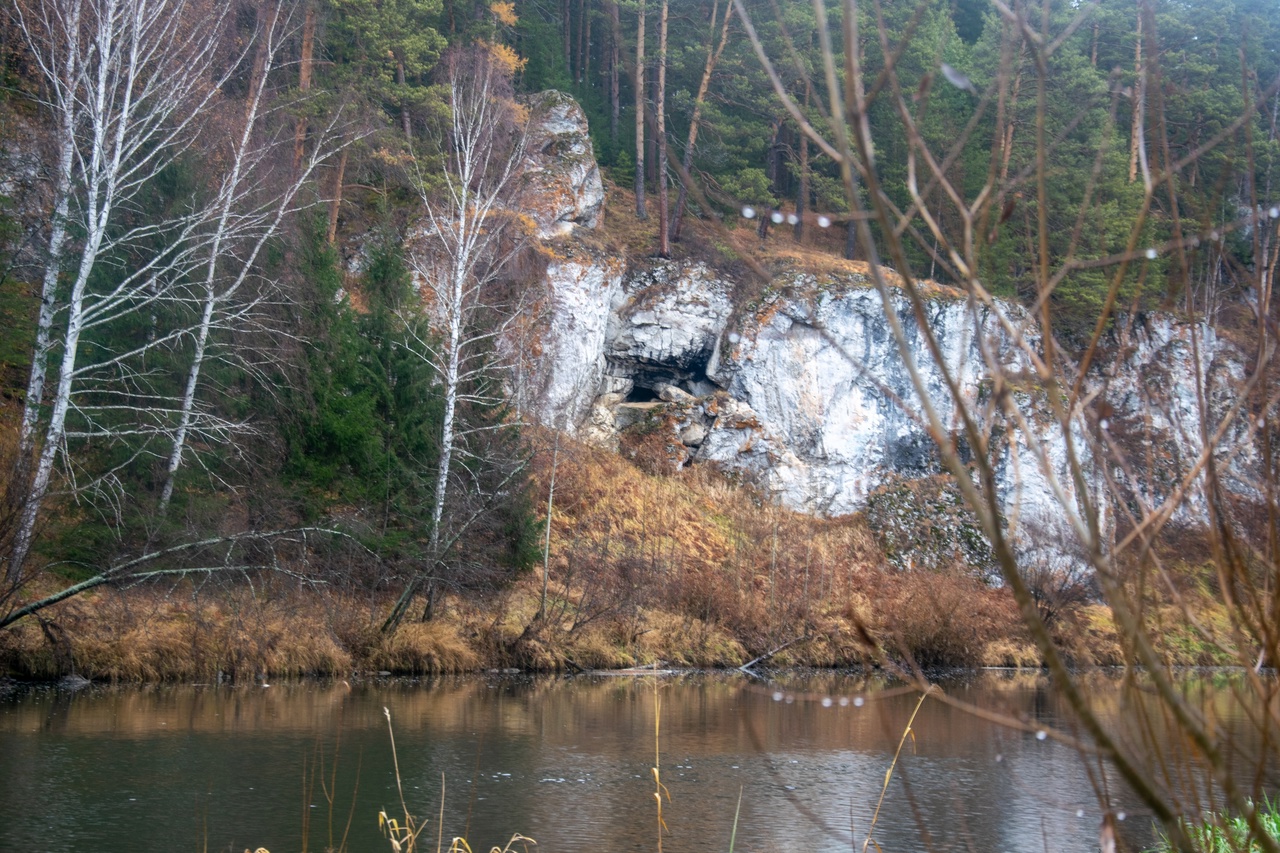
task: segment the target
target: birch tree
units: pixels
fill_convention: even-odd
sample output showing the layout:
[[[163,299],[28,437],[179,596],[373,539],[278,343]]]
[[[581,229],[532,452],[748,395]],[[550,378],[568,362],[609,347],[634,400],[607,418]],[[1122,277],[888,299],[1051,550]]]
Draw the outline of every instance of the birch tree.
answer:
[[[270,239],[275,237],[317,168],[336,151],[347,147],[336,131],[337,114],[319,134],[308,156],[300,134],[294,138],[295,175],[289,183],[265,198],[257,197],[259,182],[269,179],[270,159],[278,146],[274,140],[260,141],[261,123],[268,110],[263,85],[278,60],[289,31],[277,14],[261,37],[261,62],[257,68],[242,130],[232,149],[229,164],[215,199],[207,206],[210,222],[199,288],[199,318],[189,334],[193,351],[176,414],[159,500],[160,515],[167,510],[190,435],[207,423],[212,438],[217,438],[223,424],[219,418],[197,407],[197,392],[215,331],[256,324],[256,310],[264,297],[242,298],[256,273],[256,262]],[[307,6],[304,40],[314,27],[314,8]]]
[[[90,368],[79,362],[81,335],[130,311],[145,310],[160,297],[166,283],[189,268],[195,247],[188,241],[196,223],[191,219],[165,224],[182,238],[102,290],[89,287],[101,257],[152,238],[162,230],[155,222],[116,229],[119,211],[140,195],[151,180],[192,145],[200,119],[219,89],[214,67],[224,11],[196,15],[192,26],[183,0],[44,0],[28,9],[16,3],[14,17],[45,83],[44,106],[54,119],[58,164],[54,180],[54,216],[48,241],[35,343],[20,436],[18,475],[27,483],[6,574],[10,583],[19,580],[58,458],[65,446],[67,416],[73,409],[73,390]],[[44,418],[49,369],[56,358],[56,383]]]
[[[443,405],[430,525],[424,559],[407,583],[383,627],[393,631],[402,621],[416,595],[425,595],[424,618],[431,618],[441,585],[447,578],[446,559],[459,540],[495,502],[503,498],[521,471],[519,463],[485,486],[478,471],[491,461],[479,457],[474,441],[491,438],[509,428],[502,405],[497,346],[507,328],[519,315],[523,294],[498,287],[499,278],[526,242],[522,224],[512,210],[519,192],[518,169],[525,155],[525,113],[512,100],[509,68],[501,53],[483,45],[454,52],[444,60],[450,113],[436,140],[444,164],[438,193],[424,183],[421,198],[423,220],[421,237],[410,250],[409,261],[422,289],[429,333],[408,322],[404,347],[432,365],[439,382]],[[488,413],[479,421],[463,418],[467,411]],[[451,501],[457,517],[447,524]]]
[[[45,0],[15,6],[15,21],[42,76],[57,150],[52,221],[46,246],[40,308],[12,491],[18,494],[18,520],[6,566],[7,583],[20,585],[47,495],[57,484],[73,495],[103,494],[119,508],[121,470],[151,456],[167,460],[159,506],[167,506],[191,434],[222,442],[243,425],[198,406],[197,390],[213,332],[256,323],[264,296],[246,294],[259,253],[289,213],[306,178],[332,147],[325,132],[296,178],[274,197],[266,171],[275,142],[262,142],[260,125],[266,114],[266,79],[279,56],[290,21],[288,10],[277,6],[239,54],[225,57],[226,6],[205,7],[186,0]],[[208,199],[197,189],[158,217],[147,211],[157,195],[156,181],[193,157],[197,141],[223,171]],[[244,106],[227,99],[223,90],[250,64],[249,96]],[[171,390],[175,377],[163,366],[190,344],[192,351],[179,392]],[[78,447],[125,445],[124,456],[101,465],[97,455],[81,457]],[[219,152],[218,131],[229,124],[240,132]]]

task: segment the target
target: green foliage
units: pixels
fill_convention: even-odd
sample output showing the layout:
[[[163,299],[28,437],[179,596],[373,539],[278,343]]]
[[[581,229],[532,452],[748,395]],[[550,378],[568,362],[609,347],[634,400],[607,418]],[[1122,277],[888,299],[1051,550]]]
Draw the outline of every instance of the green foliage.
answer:
[[[745,204],[761,206],[767,206],[775,203],[768,177],[763,169],[751,167],[743,169],[722,179],[721,186],[728,193]]]
[[[286,434],[289,451],[284,473],[299,492],[309,516],[327,514],[342,506],[353,508],[366,534],[409,547],[421,529],[430,495],[430,471],[437,457],[436,436],[441,402],[428,367],[398,346],[403,319],[396,312],[410,293],[409,277],[396,242],[387,236],[371,245],[368,267],[361,283],[370,310],[358,314],[347,299],[338,300],[340,277],[335,250],[315,234],[301,253],[306,274],[316,291],[317,315],[308,354],[308,367],[293,400],[294,420]]]
[[[26,285],[11,274],[13,252],[18,251],[16,243],[21,233],[20,225],[12,212],[12,201],[8,196],[0,195],[0,392],[8,395],[21,393],[30,363],[31,348],[33,344],[32,319],[37,308],[37,300]]]

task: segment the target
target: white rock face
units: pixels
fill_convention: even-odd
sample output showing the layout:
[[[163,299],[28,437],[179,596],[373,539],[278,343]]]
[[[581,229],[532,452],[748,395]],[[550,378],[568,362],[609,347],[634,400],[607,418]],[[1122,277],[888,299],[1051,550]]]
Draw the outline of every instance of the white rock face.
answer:
[[[616,444],[618,431],[654,406],[667,406],[675,435],[693,463],[711,463],[753,479],[785,506],[827,516],[860,510],[868,494],[890,475],[926,475],[940,470],[938,457],[907,369],[896,348],[878,292],[850,276],[821,282],[795,275],[773,282],[772,295],[730,327],[732,286],[703,265],[653,262],[628,274],[619,287],[573,288],[562,309],[591,319],[592,333],[555,352],[571,352],[578,367],[558,366],[543,422],[559,422],[600,444]],[[1001,317],[951,296],[934,296],[927,301],[928,320],[965,410],[977,413],[990,438],[998,493],[1013,536],[1026,547],[1077,538],[1069,532],[1077,496],[1068,461],[1073,453],[1088,474],[1093,501],[1113,520],[1118,508],[1099,486],[1103,473],[1094,462],[1102,430],[1134,463],[1109,472],[1135,499],[1155,504],[1169,495],[1176,471],[1189,469],[1203,444],[1194,376],[1201,371],[1211,404],[1210,433],[1233,404],[1243,378],[1241,354],[1203,330],[1155,316],[1113,341],[1108,356],[1090,371],[1085,393],[1098,392],[1086,413],[1077,415],[1064,436],[1025,353],[1007,328],[1018,329],[1028,349],[1039,351],[1038,331],[1021,307],[1000,304]],[[962,435],[957,408],[907,299],[894,291],[889,309],[901,324],[932,406],[949,434]],[[1257,495],[1257,461],[1246,419],[1238,420],[1215,453],[1227,484],[1238,494]],[[1024,432],[991,407],[991,363],[1019,384],[1009,393],[1028,429]],[[1198,514],[1195,500],[1180,512]],[[1199,335],[1197,361],[1192,335]]]
[[[645,261],[625,270],[623,260],[565,239],[548,271],[549,300],[529,370],[515,381],[517,399],[542,422],[597,443],[616,446],[619,432],[649,412],[663,412],[685,454],[675,464],[710,463],[753,479],[785,506],[833,516],[859,510],[870,492],[891,475],[927,475],[939,470],[937,452],[906,365],[900,357],[877,291],[851,274],[818,281],[792,274],[770,284],[769,295],[743,315],[734,315],[734,283],[700,262]],[[1016,538],[1020,526],[1042,542],[1069,536],[1076,496],[1069,458],[1080,461],[1094,501],[1113,522],[1121,508],[1099,488],[1107,474],[1127,500],[1158,505],[1202,452],[1202,430],[1215,435],[1219,421],[1231,411],[1244,378],[1244,355],[1208,330],[1153,315],[1117,332],[1087,376],[1083,396],[1091,402],[1062,431],[1023,348],[1038,351],[1038,330],[1020,306],[976,310],[954,295],[936,295],[927,299],[927,318],[964,410],[977,413],[989,438],[998,494]],[[561,237],[597,221],[604,197],[582,111],[569,96],[547,91],[531,99],[536,126],[527,166],[527,207],[544,237]],[[958,407],[907,299],[894,291],[888,309],[902,325],[927,395],[947,434],[962,435]],[[1258,455],[1247,418],[1237,418],[1213,451],[1226,485],[1238,495],[1259,495]],[[1021,430],[991,403],[993,364],[1014,384],[1008,391],[1027,429]],[[1195,376],[1201,376],[1212,420],[1202,425]],[[1195,514],[1204,506],[1201,497],[1179,511]],[[1119,447],[1130,464],[1116,463],[1110,447]]]
[[[533,360],[535,370],[517,381],[517,396],[525,410],[531,411],[540,422],[572,433],[576,431],[601,393],[606,367],[606,332],[611,315],[610,308],[620,290],[624,268],[619,259],[578,252],[550,264],[547,271],[549,301],[545,328],[540,335],[540,351]]]
[[[1168,315],[1149,315],[1119,337],[1118,345],[1128,354],[1124,360],[1109,364],[1099,383],[1105,385],[1108,405],[1105,428],[1109,437],[1133,463],[1126,468],[1114,464],[1110,475],[1135,497],[1153,506],[1166,499],[1175,484],[1172,473],[1189,471],[1200,462],[1205,445],[1202,435],[1210,435],[1217,471],[1227,489],[1237,495],[1262,495],[1260,474],[1262,463],[1247,408],[1241,408],[1240,389],[1246,387],[1245,354],[1216,334],[1211,326],[1181,322]],[[1206,502],[1200,483],[1194,482],[1188,510],[1203,510]],[[1198,396],[1202,387],[1209,419],[1204,419]]]
[[[578,103],[566,93],[550,90],[535,94],[530,100],[531,124],[528,141],[528,152],[523,168],[525,207],[537,223],[539,238],[565,237],[577,225],[593,228],[597,225],[604,201],[603,185],[588,131],[587,119]]]
[[[700,458],[752,472],[784,505],[816,513],[838,515],[858,510],[869,492],[890,473],[925,474],[937,469],[936,455],[905,364],[900,359],[877,291],[855,285],[819,293],[814,300],[780,297],[746,322],[737,340],[722,350],[717,375],[727,380],[728,395],[740,404],[727,407],[717,417]],[[988,315],[973,316],[962,301],[936,298],[929,303],[930,322],[967,406],[976,406],[987,371],[978,344],[983,341],[1002,363],[1015,364],[1019,358]],[[956,431],[959,427],[942,372],[928,358],[919,358],[916,365],[943,422]],[[924,338],[906,299],[898,297],[889,305],[900,321],[914,352],[926,353]],[[793,289],[815,290],[813,281],[792,281]]]
[[[671,374],[671,381],[692,380],[703,374],[732,309],[730,285],[716,277],[710,269],[701,263],[683,265],[668,261],[654,261],[650,265],[632,272],[615,298],[610,319],[607,355],[617,376],[634,376],[649,367],[659,374]],[[657,392],[656,383],[647,386]]]

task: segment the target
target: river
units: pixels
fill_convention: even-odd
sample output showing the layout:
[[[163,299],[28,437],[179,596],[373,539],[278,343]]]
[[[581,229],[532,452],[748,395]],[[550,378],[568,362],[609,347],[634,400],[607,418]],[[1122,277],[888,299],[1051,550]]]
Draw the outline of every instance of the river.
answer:
[[[854,674],[787,674],[767,682],[735,674],[681,674],[659,677],[584,676],[569,678],[493,675],[413,681],[298,682],[248,686],[87,687],[78,691],[23,686],[0,693],[0,851],[130,851],[311,850],[391,850],[377,828],[379,809],[402,821],[385,707],[390,712],[406,803],[425,824],[426,850],[464,835],[476,852],[504,845],[516,832],[536,840],[538,853],[658,851],[654,764],[664,785],[662,851],[729,851],[768,853],[796,848],[861,851],[896,750],[904,743],[873,832],[880,850],[1095,851],[1102,812],[1095,790],[1105,788],[1131,845],[1151,842],[1151,819],[1107,769],[1047,731],[1069,732],[1060,701],[1038,673],[987,672],[939,682],[948,695],[1026,723],[1022,729],[998,725],[932,698],[923,701],[906,740],[902,738],[920,695]],[[1092,675],[1088,687],[1111,725],[1124,725],[1118,676]],[[1235,717],[1209,678],[1199,694],[1227,724]]]

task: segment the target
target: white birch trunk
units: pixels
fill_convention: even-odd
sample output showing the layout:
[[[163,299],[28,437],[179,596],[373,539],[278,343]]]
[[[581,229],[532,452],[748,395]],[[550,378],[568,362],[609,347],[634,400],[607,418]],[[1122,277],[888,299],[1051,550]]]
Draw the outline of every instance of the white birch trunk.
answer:
[[[190,144],[194,124],[221,82],[208,77],[220,12],[187,28],[182,0],[43,0],[35,9],[43,26],[35,27],[18,12],[18,24],[52,93],[50,105],[58,117],[58,165],[55,180],[55,207],[35,339],[32,368],[19,440],[24,456],[34,453],[42,431],[37,462],[25,489],[5,578],[19,583],[58,458],[66,452],[67,424],[79,383],[96,367],[121,367],[125,356],[108,356],[92,365],[80,365],[80,339],[85,331],[135,310],[138,296],[163,290],[165,269],[186,261],[186,254],[166,248],[123,281],[94,293],[88,287],[100,256],[137,238],[161,232],[165,225],[147,224],[109,237],[118,207],[145,190],[148,182]],[[60,347],[61,357],[47,422],[41,432],[39,426],[47,392],[49,355]],[[65,302],[59,299],[58,279],[74,256],[75,278]],[[62,332],[55,337],[54,328],[58,314],[66,314]],[[76,249],[69,245],[73,229],[83,232]],[[189,233],[178,221],[177,232]]]
[[[473,518],[445,532],[455,462],[467,431],[459,425],[461,404],[478,400],[467,391],[467,382],[492,367],[479,348],[493,340],[500,331],[474,328],[474,314],[482,307],[481,288],[499,272],[506,259],[498,251],[505,223],[495,215],[510,193],[516,169],[523,158],[523,130],[511,150],[498,150],[499,107],[495,102],[491,65],[481,62],[481,71],[466,79],[456,72],[450,84],[452,114],[445,145],[448,155],[443,201],[438,202],[424,194],[422,200],[429,235],[426,246],[410,254],[411,266],[434,292],[433,321],[442,339],[438,347],[414,336],[405,347],[433,366],[439,376],[444,407],[425,564],[410,579],[384,625],[384,630],[395,630],[416,594],[425,587],[429,617],[439,580],[439,569],[460,533]]]

